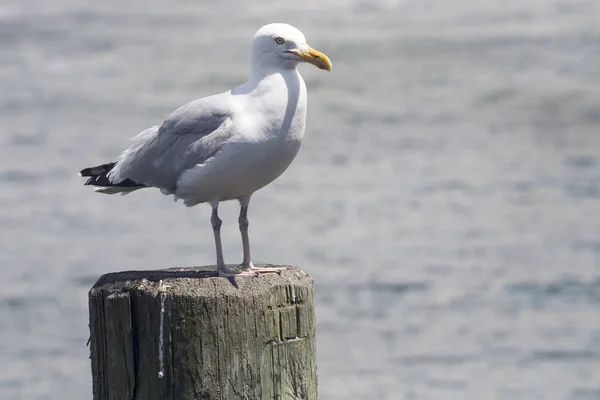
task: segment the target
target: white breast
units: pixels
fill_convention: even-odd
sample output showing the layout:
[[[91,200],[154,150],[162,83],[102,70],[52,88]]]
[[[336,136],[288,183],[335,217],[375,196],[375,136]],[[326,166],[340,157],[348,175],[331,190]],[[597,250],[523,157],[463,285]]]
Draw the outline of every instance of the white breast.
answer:
[[[296,70],[288,70],[283,73],[272,74],[259,82],[252,91],[236,99],[239,106],[244,109],[239,118],[233,120],[234,129],[241,134],[235,137],[216,156],[204,163],[184,172],[178,182],[176,196],[185,200],[185,204],[189,206],[219,198],[224,201],[249,195],[272,182],[284,172],[294,159],[299,149],[304,134],[307,102],[305,82]]]

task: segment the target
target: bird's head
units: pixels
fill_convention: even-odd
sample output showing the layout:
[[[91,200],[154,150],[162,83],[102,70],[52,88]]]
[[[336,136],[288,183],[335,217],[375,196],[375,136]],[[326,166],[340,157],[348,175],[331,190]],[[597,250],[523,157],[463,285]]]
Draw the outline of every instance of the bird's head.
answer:
[[[310,47],[306,42],[305,36],[296,28],[288,24],[280,23],[273,23],[264,26],[258,30],[253,39],[251,54],[253,67],[257,67],[267,69],[283,67],[284,68],[295,68],[298,63],[305,62],[312,64],[323,70],[332,71],[332,63],[325,54]]]

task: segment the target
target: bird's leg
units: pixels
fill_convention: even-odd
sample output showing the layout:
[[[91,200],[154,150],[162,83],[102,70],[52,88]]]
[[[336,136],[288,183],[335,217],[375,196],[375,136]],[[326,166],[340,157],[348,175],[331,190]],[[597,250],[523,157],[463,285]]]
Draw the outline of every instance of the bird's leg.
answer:
[[[222,223],[221,219],[218,216],[218,201],[213,207],[212,211],[211,220],[213,231],[215,243],[217,263],[217,267],[220,275],[225,268],[220,232],[220,230]]]
[[[242,270],[237,275],[252,275],[257,276],[262,273],[271,273],[275,272],[278,273],[288,268],[276,267],[272,268],[264,267],[255,267],[252,262],[248,231],[249,223],[247,216],[248,207],[250,199],[250,196],[239,199],[241,207],[238,221],[242,239],[243,253],[243,260],[240,266]]]
[[[240,232],[241,232],[243,251],[243,260],[241,266],[244,269],[253,267],[251,259],[251,253],[250,248],[248,231],[249,223],[247,216],[248,204],[241,206],[239,217],[238,219]]]

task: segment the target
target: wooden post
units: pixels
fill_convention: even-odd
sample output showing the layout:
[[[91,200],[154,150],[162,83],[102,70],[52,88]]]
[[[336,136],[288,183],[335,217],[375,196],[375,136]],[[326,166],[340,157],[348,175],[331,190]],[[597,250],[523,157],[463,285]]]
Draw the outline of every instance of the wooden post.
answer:
[[[313,279],[301,270],[293,267],[281,273],[264,274],[258,277],[218,278],[215,267],[193,268],[110,273],[102,276],[89,292],[90,340],[94,400],[162,400],[317,399],[316,350]]]

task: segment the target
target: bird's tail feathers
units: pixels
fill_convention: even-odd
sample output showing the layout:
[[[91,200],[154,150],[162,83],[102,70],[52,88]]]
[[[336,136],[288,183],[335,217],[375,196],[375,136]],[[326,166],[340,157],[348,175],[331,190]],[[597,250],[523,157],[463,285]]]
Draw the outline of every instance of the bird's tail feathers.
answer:
[[[94,192],[100,193],[103,194],[110,194],[108,195],[117,194],[125,195],[129,194],[134,191],[145,188],[147,186],[137,187],[128,187],[130,188],[124,187],[108,187],[96,186],[98,187],[94,187]]]
[[[85,168],[78,173],[82,177],[90,177],[84,184],[94,186],[94,191],[105,194],[115,194],[119,193],[123,195],[128,194],[134,191],[147,187],[146,185],[140,184],[129,179],[126,179],[117,183],[110,180],[108,176],[111,170],[115,167],[116,163],[112,162],[93,167]]]

